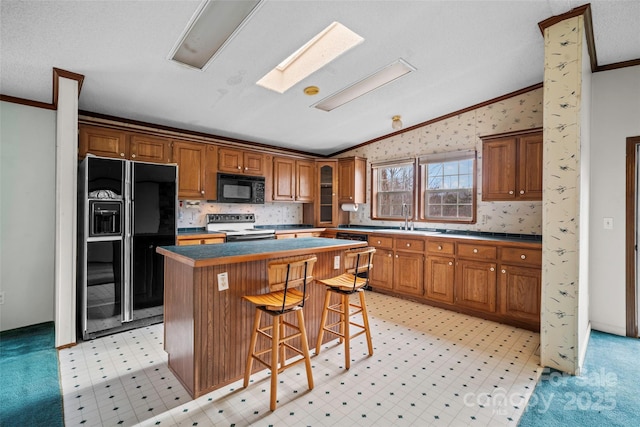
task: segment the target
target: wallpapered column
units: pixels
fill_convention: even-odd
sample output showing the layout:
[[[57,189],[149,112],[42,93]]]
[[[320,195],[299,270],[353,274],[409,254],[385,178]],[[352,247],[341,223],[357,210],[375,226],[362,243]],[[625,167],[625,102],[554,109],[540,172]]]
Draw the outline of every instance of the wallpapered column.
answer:
[[[579,346],[580,323],[578,302],[580,291],[588,291],[588,287],[580,285],[580,248],[579,244],[581,193],[580,181],[581,161],[581,132],[583,37],[583,16],[577,16],[565,20],[546,28],[544,32],[545,52],[544,87],[544,170],[543,174],[544,190],[542,234],[543,238],[542,304],[541,325],[541,364],[572,374],[579,374],[580,351]]]

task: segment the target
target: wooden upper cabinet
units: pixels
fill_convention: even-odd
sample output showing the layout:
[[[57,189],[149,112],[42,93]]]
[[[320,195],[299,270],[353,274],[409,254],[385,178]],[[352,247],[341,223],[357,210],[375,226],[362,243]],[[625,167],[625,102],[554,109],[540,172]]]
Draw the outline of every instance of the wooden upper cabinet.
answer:
[[[295,160],[289,158],[273,157],[273,164],[272,178],[273,184],[273,201],[294,201],[296,188],[295,181]]]
[[[314,189],[315,175],[315,162],[306,160],[296,160],[296,201],[301,202],[313,202],[315,193]]]
[[[543,138],[541,130],[504,134],[483,138],[482,199],[486,201],[532,200],[542,200],[542,168]]]
[[[139,161],[158,163],[170,163],[172,160],[171,140],[165,138],[136,133],[132,133],[120,130],[95,126],[79,125],[80,134],[79,145],[79,157],[82,158],[89,154],[93,154],[102,157],[108,157]]]
[[[170,163],[172,159],[172,154],[171,143],[169,139],[138,134],[131,134],[129,141],[129,158],[132,160],[159,163]]]
[[[222,172],[253,175],[264,176],[265,172],[264,159],[264,155],[261,153],[241,150],[228,148],[219,148],[218,153],[218,170]]]
[[[518,194],[520,200],[542,200],[542,173],[543,163],[542,159],[543,153],[543,139],[542,132],[519,138],[519,151]]]
[[[89,153],[103,157],[120,158],[124,159],[128,158],[127,136],[126,132],[118,130],[92,126],[81,125],[79,128],[79,157],[84,158]]]
[[[186,199],[206,199],[205,183],[207,148],[207,144],[178,141],[173,142],[173,159],[178,165],[178,197]]]
[[[338,197],[339,203],[366,203],[366,159],[357,157],[339,158],[338,165]]]
[[[272,200],[279,201],[313,202],[314,197],[314,184],[315,162],[306,160],[296,160],[291,158],[279,157],[275,156],[273,160],[272,183],[273,181],[273,196]]]

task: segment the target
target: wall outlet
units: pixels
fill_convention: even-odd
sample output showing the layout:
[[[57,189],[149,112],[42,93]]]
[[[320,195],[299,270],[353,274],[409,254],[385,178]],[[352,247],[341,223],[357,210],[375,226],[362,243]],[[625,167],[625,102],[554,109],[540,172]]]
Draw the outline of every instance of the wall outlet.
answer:
[[[3,291],[1,292],[0,293],[0,305],[4,304],[5,300],[5,292]]]
[[[334,264],[333,268],[337,270],[338,269],[340,268],[340,256],[334,256]]]
[[[218,287],[219,291],[227,290],[229,287],[228,277],[228,273],[226,272],[222,272],[224,273],[220,273],[217,275]]]

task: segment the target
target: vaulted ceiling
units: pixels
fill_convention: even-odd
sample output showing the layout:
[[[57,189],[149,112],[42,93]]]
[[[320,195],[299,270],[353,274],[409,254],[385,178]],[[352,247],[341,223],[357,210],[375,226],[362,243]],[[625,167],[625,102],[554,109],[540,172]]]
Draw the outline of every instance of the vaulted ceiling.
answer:
[[[202,2],[198,1],[29,1],[1,0],[0,94],[50,103],[52,67],[85,75],[79,102],[80,110],[319,154],[333,153],[392,132],[391,117],[401,114],[404,128],[541,82],[543,78],[543,38],[537,23],[585,4],[574,0],[493,1],[374,1],[264,0],[243,28],[231,40],[204,71],[189,69],[167,58]],[[363,37],[365,41],[281,94],[256,85],[256,81],[333,21],[338,21]],[[591,1],[591,6],[597,61],[600,66],[640,58],[640,1]],[[400,58],[415,67],[416,71],[329,112],[310,107],[321,99],[373,73]],[[312,98],[302,92],[309,84],[320,87],[320,93]]]

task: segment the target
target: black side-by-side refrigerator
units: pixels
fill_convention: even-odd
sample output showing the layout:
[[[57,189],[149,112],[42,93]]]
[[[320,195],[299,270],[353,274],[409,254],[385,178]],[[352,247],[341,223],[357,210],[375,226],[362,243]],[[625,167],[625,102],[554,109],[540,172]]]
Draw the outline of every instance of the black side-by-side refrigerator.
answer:
[[[78,186],[78,318],[79,333],[85,340],[163,321],[163,307],[164,279],[163,258],[155,252],[157,246],[174,245],[176,237],[177,177],[177,166],[88,156],[79,163]]]

